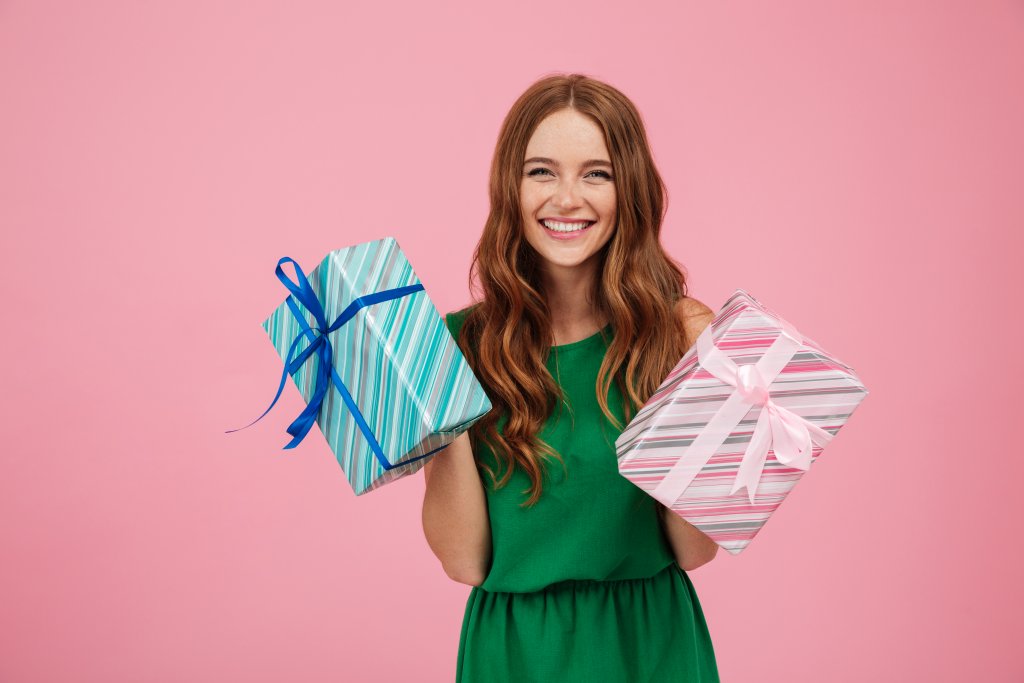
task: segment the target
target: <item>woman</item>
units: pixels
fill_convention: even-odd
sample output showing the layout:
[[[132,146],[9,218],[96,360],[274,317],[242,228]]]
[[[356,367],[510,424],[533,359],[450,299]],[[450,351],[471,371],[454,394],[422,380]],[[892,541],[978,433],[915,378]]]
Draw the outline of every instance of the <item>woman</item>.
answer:
[[[712,318],[711,310],[686,294],[685,277],[658,243],[666,196],[637,109],[621,92],[597,80],[575,74],[543,78],[515,102],[502,127],[491,169],[491,210],[472,263],[484,294],[477,303],[446,316],[446,322],[492,402],[494,409],[425,466],[424,533],[450,579],[474,586],[467,602],[458,653],[457,680],[469,682],[718,681],[716,661],[702,610],[687,573],[714,558],[718,545],[618,474],[614,441]]]

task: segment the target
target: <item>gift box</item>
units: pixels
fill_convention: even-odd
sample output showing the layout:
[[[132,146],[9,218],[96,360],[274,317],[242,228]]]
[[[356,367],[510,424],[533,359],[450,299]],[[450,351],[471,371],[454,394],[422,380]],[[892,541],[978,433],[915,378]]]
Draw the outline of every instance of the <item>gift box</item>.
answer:
[[[619,473],[733,554],[742,552],[868,393],[853,370],[743,290],[737,290],[616,440]]]
[[[290,374],[307,407],[287,430],[294,438],[285,448],[297,446],[315,421],[328,443],[357,496],[415,472],[491,409],[491,403],[395,239],[387,237],[330,252],[308,276],[288,257],[280,259],[275,273],[291,293],[262,324],[285,366],[275,403]],[[287,277],[281,267],[289,261],[295,267],[297,283]]]

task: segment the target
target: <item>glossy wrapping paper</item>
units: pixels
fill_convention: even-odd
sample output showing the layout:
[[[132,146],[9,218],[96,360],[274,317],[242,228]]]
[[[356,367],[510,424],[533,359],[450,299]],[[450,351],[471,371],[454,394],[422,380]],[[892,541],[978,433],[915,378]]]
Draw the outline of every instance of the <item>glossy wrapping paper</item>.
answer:
[[[619,473],[733,554],[741,553],[846,422],[868,392],[851,367],[846,365],[743,290],[736,291],[616,441]]]
[[[298,288],[268,317],[262,325],[283,361],[312,344],[323,326],[323,321],[345,321],[324,337],[330,341],[330,368],[319,379],[329,385],[316,412],[316,422],[357,496],[420,470],[427,461],[490,410],[490,402],[395,239],[390,237],[332,251],[306,277],[299,271],[299,280],[306,279],[314,299],[310,307],[322,306],[321,322],[301,301]],[[322,356],[313,354],[290,374],[307,405],[313,399]],[[368,304],[359,301],[389,292],[409,292],[392,299]]]

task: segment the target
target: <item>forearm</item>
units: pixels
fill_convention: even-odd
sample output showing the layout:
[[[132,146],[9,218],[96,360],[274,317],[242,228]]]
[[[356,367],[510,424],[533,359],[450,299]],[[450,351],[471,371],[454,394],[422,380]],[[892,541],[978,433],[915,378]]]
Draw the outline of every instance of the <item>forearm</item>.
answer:
[[[491,556],[491,533],[485,495],[467,434],[463,433],[451,444],[428,461],[424,469],[426,484],[422,513],[422,524],[428,545],[440,561],[447,575],[453,580],[471,585],[478,585],[483,582],[489,568]]]
[[[657,506],[660,520],[678,564],[686,571],[691,571],[711,561],[716,556],[719,546],[712,539],[676,514],[670,511],[659,502]]]

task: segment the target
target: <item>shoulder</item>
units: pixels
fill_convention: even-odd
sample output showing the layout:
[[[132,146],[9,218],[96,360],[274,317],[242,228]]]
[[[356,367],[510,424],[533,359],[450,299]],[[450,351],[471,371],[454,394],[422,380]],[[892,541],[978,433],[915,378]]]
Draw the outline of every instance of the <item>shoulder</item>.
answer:
[[[675,315],[682,321],[689,347],[704,330],[714,317],[714,311],[702,302],[692,297],[686,296],[675,303]]]
[[[469,313],[477,304],[472,305],[447,313],[444,317],[444,321],[453,337],[457,339],[461,328],[465,320]]]

